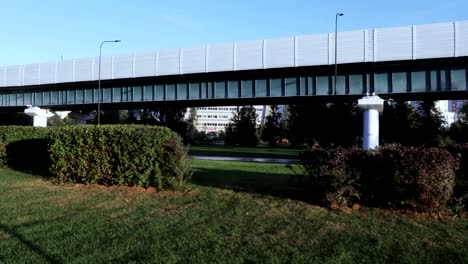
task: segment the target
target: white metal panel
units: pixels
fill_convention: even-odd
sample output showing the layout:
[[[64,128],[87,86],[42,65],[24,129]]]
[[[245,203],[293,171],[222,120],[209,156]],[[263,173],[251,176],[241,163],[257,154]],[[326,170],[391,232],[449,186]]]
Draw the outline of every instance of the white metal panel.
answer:
[[[207,47],[207,63],[206,67],[208,72],[232,71],[234,70],[234,43],[225,43],[227,44],[209,45]]]
[[[366,30],[365,33],[365,62],[373,62],[374,60],[374,30]]]
[[[56,78],[56,82],[59,83],[63,83],[74,82],[73,77],[74,71],[73,73],[74,67],[74,61],[72,60],[64,60],[66,61],[61,61],[57,62]]]
[[[413,56],[413,46],[412,27],[394,27],[396,28],[391,28],[375,29],[374,32],[375,36],[374,37],[375,40],[374,45],[374,61],[382,61],[405,60],[411,60]]]
[[[80,59],[76,59],[75,61],[74,72],[74,81],[77,82],[85,81],[89,81],[93,80],[93,58],[84,58]]]
[[[6,67],[0,66],[0,87],[4,87],[5,85],[5,73]]]
[[[320,35],[314,35],[298,36],[296,39],[296,66],[324,65],[328,64],[328,34],[324,34]]]
[[[464,21],[460,22],[456,22],[455,25],[455,56],[459,57],[460,56],[468,56],[468,21]]]
[[[364,31],[351,31],[349,32],[338,32],[337,59],[337,63],[353,63],[364,62],[365,51],[364,48]],[[330,64],[335,64],[335,33],[330,34],[329,50]]]
[[[23,68],[23,85],[27,86],[28,85],[38,85],[39,83],[39,64],[30,64],[28,65],[24,65]]]
[[[326,36],[328,36],[328,64],[334,64],[334,37],[332,33],[330,33]]]
[[[101,72],[100,79],[103,80],[108,80],[112,79],[112,56],[102,56],[101,59]],[[99,77],[99,57],[94,57],[93,60],[93,65],[94,63],[93,70],[93,79],[98,81]]]
[[[51,62],[49,63],[44,63],[40,64],[40,68],[39,79],[41,85],[44,84],[51,84],[55,83],[56,69],[56,62]]]
[[[181,58],[180,62],[181,74],[194,73],[204,73],[206,70],[206,46],[201,46],[203,47],[199,47],[185,48],[181,49]]]
[[[155,50],[150,52],[139,52],[135,53],[134,58],[134,76],[137,77],[144,77],[155,76],[156,74],[156,54]]]
[[[264,68],[272,68],[289,67],[293,67],[295,63],[295,37],[288,37],[290,38],[272,39],[265,40],[264,45],[264,55],[265,53],[264,62]]]
[[[159,50],[158,54],[157,63],[157,71],[156,75],[158,76],[167,75],[173,75],[180,74],[180,50],[179,48],[177,49],[173,49]]]
[[[16,65],[12,66],[8,66],[6,67],[5,80],[5,85],[6,87],[15,86],[20,86],[21,84],[20,80],[21,74],[21,65]]]
[[[250,41],[242,42],[235,43],[235,70],[261,69],[263,68],[263,40],[258,40],[254,41]]]
[[[420,25],[414,27],[414,35],[415,39],[414,48],[414,59],[438,58],[445,57],[453,57],[455,52],[454,25],[453,23],[438,23],[440,24]]]
[[[129,54],[117,55],[115,55],[113,61],[113,68],[112,66],[113,72],[113,79],[129,78],[133,77],[133,53]]]

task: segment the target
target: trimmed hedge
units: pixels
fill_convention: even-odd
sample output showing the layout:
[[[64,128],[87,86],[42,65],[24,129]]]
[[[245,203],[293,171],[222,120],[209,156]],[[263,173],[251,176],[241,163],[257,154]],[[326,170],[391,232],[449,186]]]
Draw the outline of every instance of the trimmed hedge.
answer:
[[[50,131],[54,129],[49,127],[43,128],[44,127],[22,126],[0,126],[0,141],[7,145],[15,142],[33,139],[46,139],[48,136]]]
[[[163,189],[176,189],[181,187],[191,175],[191,165],[185,148],[180,137],[169,129],[160,127],[129,125],[106,125],[102,126],[73,126],[54,129],[50,136],[50,155],[52,162],[51,173],[61,182],[87,183],[94,184],[140,186],[144,187],[153,186]]]
[[[460,168],[457,174],[454,191],[454,200],[453,202],[455,206],[461,208],[463,207],[468,208],[468,143],[463,145],[456,145],[448,146],[448,150],[454,154],[460,156],[461,158]]]
[[[376,151],[368,152],[358,149],[347,149],[339,148],[326,150],[314,148],[306,150],[301,154],[301,158],[310,179],[312,193],[318,201],[322,201],[333,206],[350,206],[357,202],[375,206],[393,206],[431,212],[439,212],[445,210],[448,202],[452,199],[456,176],[459,164],[459,158],[445,149],[431,148],[421,148],[392,146],[380,148]]]
[[[48,154],[48,136],[52,128],[33,127],[21,126],[0,126],[0,157],[1,167],[6,165],[18,169],[36,169],[47,170],[50,165],[50,160]]]
[[[7,164],[7,160],[6,145],[2,142],[0,142],[0,168],[6,167],[4,166]]]

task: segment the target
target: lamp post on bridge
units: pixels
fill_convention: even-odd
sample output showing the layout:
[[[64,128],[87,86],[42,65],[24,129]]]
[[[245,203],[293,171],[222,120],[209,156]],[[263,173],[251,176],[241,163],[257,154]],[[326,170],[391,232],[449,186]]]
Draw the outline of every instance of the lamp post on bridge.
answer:
[[[98,107],[97,111],[98,119],[98,125],[100,125],[100,104],[102,99],[101,92],[101,64],[102,50],[102,46],[106,43],[117,43],[122,41],[120,40],[107,40],[101,42],[99,52],[99,58],[98,77],[98,102],[97,107]]]
[[[345,15],[342,13],[336,13],[335,26],[335,66],[334,64],[335,68],[334,85],[334,95],[336,95],[337,79],[338,68],[337,61],[337,53],[338,35],[338,17]]]

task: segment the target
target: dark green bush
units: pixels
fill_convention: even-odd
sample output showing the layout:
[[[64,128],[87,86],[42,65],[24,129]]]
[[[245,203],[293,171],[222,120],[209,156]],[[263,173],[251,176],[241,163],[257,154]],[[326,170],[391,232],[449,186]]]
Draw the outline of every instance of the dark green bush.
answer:
[[[360,156],[366,154],[358,149],[348,149],[339,147],[334,149],[309,148],[301,154],[300,157],[309,177],[308,186],[312,200],[322,203],[323,202],[330,206],[349,206],[356,202],[360,199],[359,185],[360,175],[353,167],[354,161]]]
[[[186,149],[183,145],[180,137],[166,128],[160,127],[129,125],[75,126],[59,128],[51,132],[50,154],[52,162],[51,172],[60,182],[93,183],[108,185],[122,185],[147,187],[154,186],[160,189],[175,189],[181,187],[191,175],[191,168]]]
[[[345,149],[341,148],[327,149],[312,148],[305,151],[301,154],[301,158],[310,179],[310,189],[313,196],[330,205],[349,206],[356,202],[374,206],[384,206],[389,205],[404,208],[433,212],[443,211],[452,197],[456,172],[458,168],[459,161],[457,157],[445,149],[431,148],[419,148],[396,146],[392,147],[383,147],[375,151],[367,152],[357,149]]]
[[[6,165],[7,161],[6,147],[4,143],[2,142],[0,142],[0,168],[2,168]]]
[[[30,126],[0,126],[0,141],[7,145],[16,142],[25,140],[36,139],[43,139],[47,138],[49,133],[53,128],[34,127]]]
[[[468,143],[463,145],[456,145],[448,146],[448,150],[454,154],[460,156],[461,160],[460,165],[455,182],[454,193],[454,204],[459,207],[464,208],[462,207],[468,208]]]
[[[435,148],[395,147],[384,147],[378,150],[378,158],[380,162],[382,172],[389,191],[387,198],[388,202],[397,205],[405,207],[412,207],[416,209],[431,212],[438,212],[444,210],[452,197],[456,174],[459,164],[459,159],[448,151],[444,149]]]
[[[0,126],[0,141],[3,145],[3,150],[0,150],[0,155],[4,154],[3,158],[0,158],[1,165],[7,165],[16,169],[27,170],[47,170],[50,165],[50,161],[47,149],[48,147],[48,136],[52,128],[17,126]]]

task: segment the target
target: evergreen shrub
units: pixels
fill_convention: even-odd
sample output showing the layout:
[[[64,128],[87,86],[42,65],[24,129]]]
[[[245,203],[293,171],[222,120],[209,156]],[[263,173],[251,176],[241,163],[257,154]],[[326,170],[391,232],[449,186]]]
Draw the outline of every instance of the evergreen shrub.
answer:
[[[456,176],[459,165],[459,158],[445,149],[439,148],[423,148],[394,146],[392,147],[384,147],[378,150],[378,158],[384,178],[389,185],[385,185],[388,191],[387,199],[389,203],[424,211],[431,212],[439,212],[445,210],[448,202],[452,199]]]
[[[7,162],[6,147],[4,143],[2,142],[0,142],[0,168],[6,167],[5,166]]]
[[[463,207],[468,208],[468,144],[461,145],[451,145],[446,148],[455,155],[458,155],[461,159],[460,165],[455,182],[454,193],[454,203],[459,207]]]
[[[2,166],[7,165],[16,169],[36,169],[47,170],[50,165],[50,161],[48,153],[48,136],[52,128],[48,128],[27,126],[0,126],[0,141],[2,145],[0,148],[0,161]]]
[[[350,206],[357,202],[373,206],[389,206],[401,208],[410,208],[416,210],[430,212],[439,212],[445,210],[448,202],[452,199],[456,176],[459,164],[459,158],[445,149],[437,148],[422,148],[395,146],[390,146],[367,152],[359,149],[336,148],[332,149],[311,148],[304,151],[300,157],[309,177],[311,195],[320,202],[325,202],[329,205],[343,206]]]
[[[359,183],[361,174],[353,169],[354,159],[365,153],[358,149],[349,149],[340,147],[331,149],[325,149],[313,147],[307,149],[301,153],[300,157],[307,173],[309,192],[312,199],[320,203],[324,202],[327,206],[349,206],[361,199]]]
[[[67,182],[93,184],[138,186],[145,187],[153,186],[161,189],[180,189],[191,175],[191,164],[180,136],[166,128],[150,126],[128,125],[104,125],[102,126],[69,126],[55,129],[50,135],[50,145],[49,150],[52,163],[51,172],[55,178],[61,182]]]

